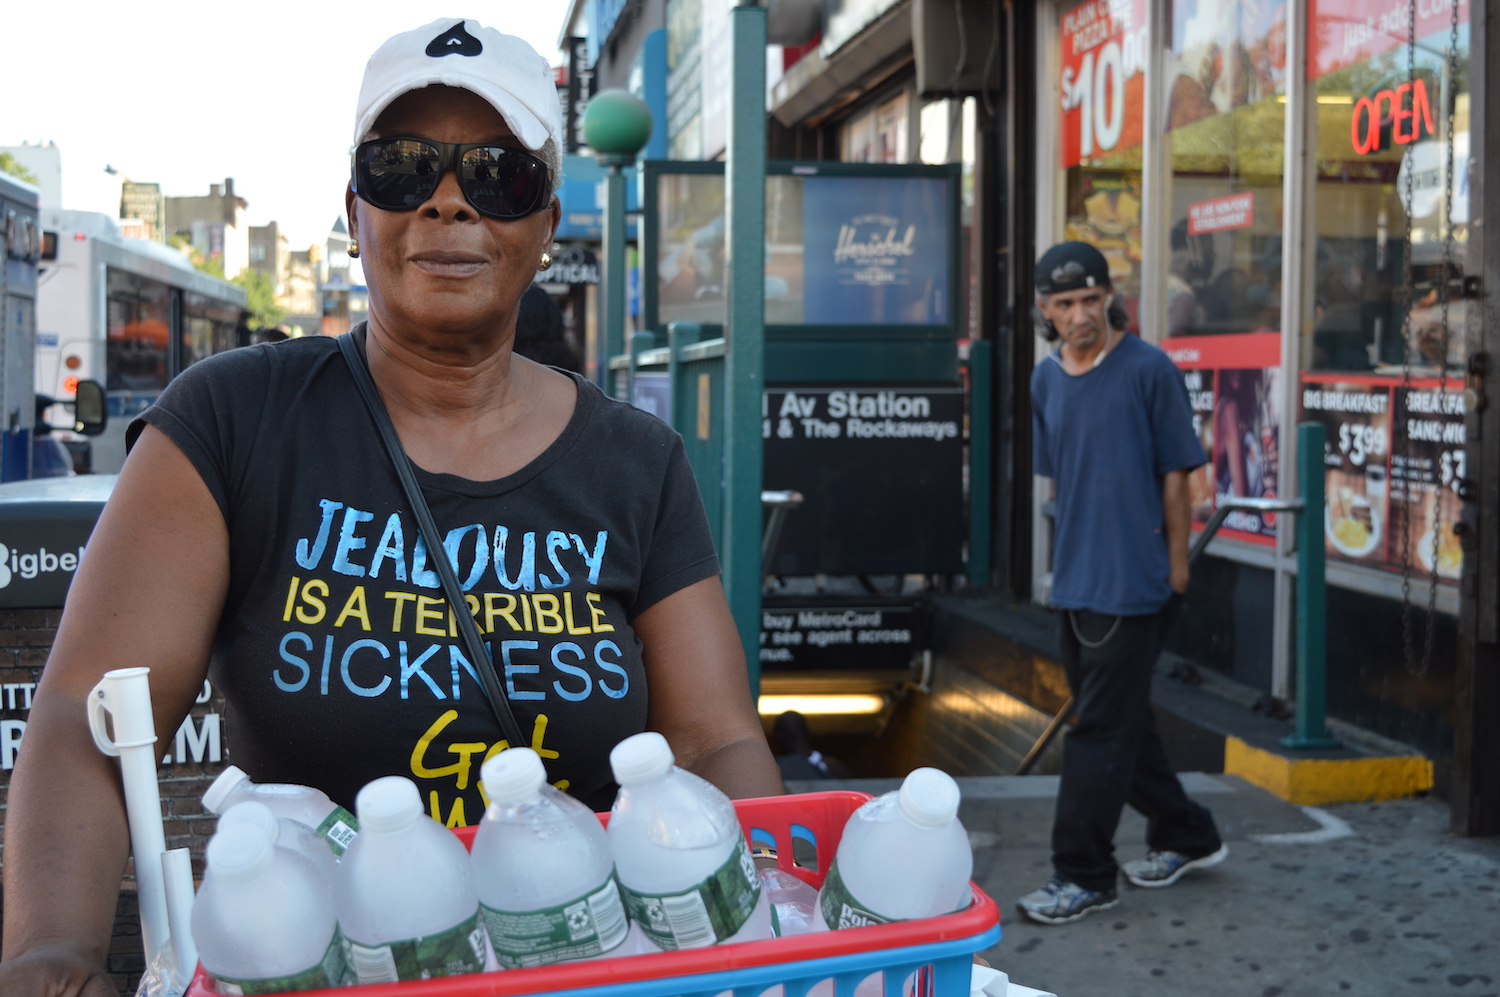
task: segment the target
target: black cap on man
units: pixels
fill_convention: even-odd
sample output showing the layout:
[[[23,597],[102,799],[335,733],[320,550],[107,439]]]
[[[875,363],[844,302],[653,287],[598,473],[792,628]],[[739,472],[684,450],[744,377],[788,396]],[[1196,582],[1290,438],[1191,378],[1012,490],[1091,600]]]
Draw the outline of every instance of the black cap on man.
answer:
[[[1035,290],[1038,295],[1043,296],[1094,287],[1112,288],[1107,261],[1100,251],[1086,242],[1069,241],[1057,244],[1047,250],[1037,262],[1034,275]]]

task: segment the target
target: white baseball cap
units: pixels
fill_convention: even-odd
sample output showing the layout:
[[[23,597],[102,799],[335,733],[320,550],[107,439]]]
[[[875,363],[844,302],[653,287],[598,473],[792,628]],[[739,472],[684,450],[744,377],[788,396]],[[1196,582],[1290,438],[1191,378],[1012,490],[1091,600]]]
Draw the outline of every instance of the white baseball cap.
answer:
[[[548,138],[562,146],[561,108],[551,67],[525,40],[483,26],[473,19],[445,18],[394,36],[381,45],[368,61],[359,94],[354,143],[364,141],[380,114],[402,94],[428,86],[439,85],[469,90],[490,102],[529,151],[541,151]]]

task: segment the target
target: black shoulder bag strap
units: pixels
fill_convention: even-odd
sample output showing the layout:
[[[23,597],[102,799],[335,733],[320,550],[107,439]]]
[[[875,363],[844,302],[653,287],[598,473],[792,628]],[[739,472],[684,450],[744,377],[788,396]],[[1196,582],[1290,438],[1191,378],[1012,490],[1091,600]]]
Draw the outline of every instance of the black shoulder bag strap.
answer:
[[[378,394],[352,330],[338,337],[338,344],[395,468],[426,544],[429,558],[439,576],[467,654],[481,680],[489,705],[511,747],[529,746],[514,715],[478,628],[464,599],[453,568],[426,501],[385,407]]]

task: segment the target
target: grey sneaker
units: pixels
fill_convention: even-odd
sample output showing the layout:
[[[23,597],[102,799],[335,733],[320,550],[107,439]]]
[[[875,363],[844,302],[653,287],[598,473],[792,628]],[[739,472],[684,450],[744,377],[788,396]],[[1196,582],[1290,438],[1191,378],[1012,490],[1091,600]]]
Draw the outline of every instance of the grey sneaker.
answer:
[[[1017,906],[1029,919],[1047,924],[1063,924],[1078,920],[1093,911],[1110,909],[1118,904],[1118,895],[1114,889],[1101,892],[1091,891],[1054,875],[1043,887],[1018,899]]]
[[[1122,871],[1129,882],[1138,887],[1159,888],[1170,886],[1190,870],[1207,868],[1220,864],[1228,855],[1227,845],[1221,845],[1217,851],[1196,857],[1169,850],[1152,850],[1144,858],[1124,863]]]

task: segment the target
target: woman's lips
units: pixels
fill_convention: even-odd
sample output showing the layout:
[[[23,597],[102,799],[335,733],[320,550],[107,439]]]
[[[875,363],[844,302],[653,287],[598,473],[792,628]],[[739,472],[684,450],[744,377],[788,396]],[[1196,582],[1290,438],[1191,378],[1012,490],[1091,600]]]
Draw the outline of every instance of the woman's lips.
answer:
[[[411,257],[412,264],[424,272],[439,276],[459,277],[470,276],[478,272],[487,262],[484,257],[476,254],[457,252],[427,252]]]

